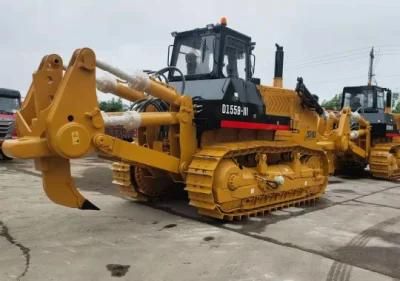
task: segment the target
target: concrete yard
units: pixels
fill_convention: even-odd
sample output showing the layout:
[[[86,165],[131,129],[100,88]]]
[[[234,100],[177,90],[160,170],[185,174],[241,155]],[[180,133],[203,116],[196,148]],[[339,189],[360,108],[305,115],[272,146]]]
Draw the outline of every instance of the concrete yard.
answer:
[[[313,206],[301,208],[293,207],[241,222],[223,223],[201,217],[182,199],[157,203],[156,207],[122,200],[111,183],[110,163],[93,157],[73,162],[73,173],[83,194],[102,209],[101,211],[82,211],[61,207],[50,202],[42,190],[40,174],[33,169],[33,161],[0,161],[0,280],[55,280],[60,281],[86,280],[217,280],[342,281],[356,280],[363,281],[400,280],[400,183],[380,181],[366,177],[362,179],[331,177],[326,195]]]

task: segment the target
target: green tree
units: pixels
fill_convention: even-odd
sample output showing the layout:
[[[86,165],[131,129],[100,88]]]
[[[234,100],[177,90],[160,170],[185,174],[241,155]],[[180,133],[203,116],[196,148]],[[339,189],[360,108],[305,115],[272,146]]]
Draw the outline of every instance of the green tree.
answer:
[[[340,95],[335,95],[332,99],[328,100],[324,100],[321,104],[322,107],[326,109],[333,110],[339,110],[340,108]]]
[[[400,113],[400,103],[399,101],[393,109],[392,112],[395,113]]]
[[[121,99],[119,97],[118,99],[112,98],[111,100],[99,102],[101,103],[99,105],[101,110],[107,112],[122,112],[123,110],[123,104]]]

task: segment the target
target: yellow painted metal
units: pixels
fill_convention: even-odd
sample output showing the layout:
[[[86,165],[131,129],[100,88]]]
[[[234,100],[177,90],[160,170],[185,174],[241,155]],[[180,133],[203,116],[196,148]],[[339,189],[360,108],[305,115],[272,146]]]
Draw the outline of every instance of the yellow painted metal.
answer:
[[[138,130],[137,131],[138,135],[136,141],[139,145],[154,149],[154,143],[161,140],[159,139],[161,127],[160,125],[156,126],[155,125],[151,126],[147,126],[147,127],[143,126]],[[151,113],[158,112],[156,107],[154,105],[150,104],[145,108],[143,113]],[[175,114],[177,114],[174,112],[170,112],[168,113]],[[163,149],[162,149],[158,151],[163,151]],[[175,120],[176,115],[175,115],[174,120]],[[168,119],[170,118],[165,118]]]
[[[349,146],[349,150],[353,153],[360,157],[364,159],[368,157],[368,151],[367,151],[363,149],[355,143],[351,141],[350,140],[348,144]]]
[[[169,126],[168,133],[168,137],[169,151],[172,156],[179,157],[180,155],[180,149],[181,149],[180,145],[180,141],[179,126]]]
[[[179,166],[180,162],[178,158],[169,155],[165,153],[150,149],[140,146],[135,143],[131,143],[103,134],[98,134],[93,137],[93,142],[97,149],[109,155],[120,159],[126,162],[137,163],[151,167],[174,173],[179,174]]]
[[[59,155],[65,158],[74,158],[81,157],[94,150],[90,137],[95,134],[104,132],[104,126],[101,119],[97,120],[98,125],[94,126],[90,115],[86,114],[98,109],[96,93],[96,83],[95,74],[96,62],[94,53],[91,49],[86,48],[75,51],[67,69],[59,86],[46,120],[47,132],[47,138],[52,149]]]
[[[327,116],[320,116],[303,106],[300,98],[295,91],[283,88],[282,77],[274,78],[272,86],[257,85],[266,109],[265,115],[291,118],[291,122],[288,130],[267,131],[223,128],[202,132],[198,137],[192,97],[181,94],[172,87],[152,78],[140,77],[141,86],[148,94],[169,104],[169,112],[158,112],[154,105],[150,105],[140,115],[141,124],[135,142],[128,142],[105,134],[105,124],[96,99],[96,58],[92,49],[84,48],[75,51],[65,72],[61,58],[57,54],[44,57],[35,74],[27,96],[16,118],[16,122],[19,139],[6,141],[3,145],[4,152],[10,156],[35,159],[36,168],[42,172],[44,191],[53,202],[66,206],[83,209],[93,209],[97,208],[80,194],[71,176],[69,159],[82,158],[92,152],[97,152],[117,161],[113,166],[113,181],[127,197],[141,200],[160,196],[168,191],[174,183],[186,184],[191,206],[196,206],[201,214],[221,219],[238,219],[264,213],[274,209],[312,201],[322,196],[327,185],[328,174],[348,160],[362,165],[369,162],[374,176],[391,179],[400,178],[400,138],[394,138],[390,143],[385,139],[371,141],[371,125],[347,107],[340,112],[329,112]],[[147,97],[143,92],[134,90],[119,81],[110,92],[133,102]],[[392,116],[400,128],[400,114]],[[356,123],[357,129],[351,126]]]
[[[93,205],[81,195],[75,186],[71,176],[70,165],[69,160],[58,157],[47,157],[45,158],[40,158],[35,161],[36,169],[42,172],[43,185],[46,195],[55,203],[68,207],[84,209],[97,209],[97,207]]]
[[[50,105],[53,99],[63,75],[62,58],[54,54],[43,57],[37,71],[33,75],[33,80],[26,97],[19,111],[16,116],[16,127],[18,136],[41,136],[46,128],[46,119]]]
[[[374,177],[386,179],[391,180],[396,180],[400,179],[400,144],[395,142],[389,143],[379,143],[373,146],[371,150],[369,158],[370,170]]]
[[[5,141],[2,146],[2,149],[5,154],[17,158],[24,159],[28,159],[44,157],[48,157],[54,154],[50,150],[46,139],[38,137],[21,137],[23,138],[14,139]]]
[[[190,97],[186,96],[181,98],[180,110],[178,116],[180,127],[179,135],[180,143],[180,172],[183,174],[187,169],[197,148],[197,143],[195,127],[193,123],[194,116],[192,100]]]
[[[267,113],[272,115],[289,116],[294,116],[295,111],[299,112],[303,111],[300,105],[300,101],[298,100],[296,92],[292,90],[286,89],[277,88],[268,86],[258,86],[263,98],[264,104],[268,105]]]
[[[221,219],[231,220],[245,218],[250,216],[264,213],[279,208],[307,202],[319,198],[324,193],[327,181],[328,169],[327,159],[323,151],[305,149],[292,142],[254,141],[246,142],[220,143],[205,147],[196,153],[187,173],[186,183],[191,205],[196,207],[201,214]],[[270,163],[262,168],[263,173],[260,173],[260,164],[254,167],[251,163],[256,152],[266,155],[263,160],[271,159]],[[295,153],[302,156],[303,160],[284,156]],[[274,164],[274,159],[280,159],[279,164]],[[240,160],[241,168],[236,162]],[[283,180],[276,180],[280,176]],[[300,163],[293,163],[298,160]]]
[[[71,207],[95,209],[93,205],[82,196],[74,185],[70,172],[68,159],[82,157],[93,151],[106,151],[111,155],[131,163],[137,163],[165,170],[171,173],[179,174],[180,163],[179,159],[162,152],[152,150],[135,144],[113,139],[109,136],[104,135],[104,124],[98,106],[96,97],[95,56],[93,50],[87,49],[76,50],[63,77],[62,75],[62,62],[60,57],[53,55],[45,57],[34,76],[28,95],[17,120],[21,139],[7,141],[4,145],[6,153],[15,157],[36,159],[38,169],[42,172],[44,189],[51,200],[59,204]],[[144,113],[143,120],[144,125],[178,124],[177,113]]]
[[[340,163],[353,163],[353,164],[361,167],[367,163],[371,147],[371,127],[368,121],[363,118],[358,114],[351,111],[351,109],[346,107],[339,112],[328,112],[328,115],[320,118],[318,122],[318,132],[320,136],[318,144],[321,147],[328,153],[330,160],[330,171],[332,174],[335,170],[347,168],[337,164]],[[351,125],[357,125],[359,129],[353,131]]]
[[[181,97],[173,87],[168,86],[168,85],[161,82],[150,79],[150,84],[146,91],[151,95],[167,102],[172,105],[174,105],[179,106],[180,102],[180,97]]]
[[[266,115],[286,116],[291,118],[291,130],[278,130],[275,134],[275,141],[291,141],[308,148],[314,149],[318,147],[317,142],[322,140],[318,134],[319,126],[319,116],[314,112],[302,107],[300,98],[294,90],[280,88],[260,85],[258,88],[266,105]]]
[[[75,52],[64,75],[56,66],[42,66],[32,84],[28,101],[19,115],[20,139],[6,143],[6,149],[11,155],[36,159],[37,167],[42,172],[44,188],[50,199],[59,204],[84,209],[97,208],[79,193],[70,174],[69,159],[82,157],[94,151],[118,161],[113,164],[113,180],[127,197],[141,199],[159,195],[169,189],[172,182],[185,183],[191,202],[203,214],[224,219],[240,218],[282,207],[314,200],[322,195],[326,187],[330,158],[316,142],[321,141],[330,142],[331,138],[321,139],[317,133],[320,128],[317,114],[302,107],[300,99],[294,90],[281,89],[282,83],[274,87],[258,86],[269,115],[286,116],[291,118],[290,130],[278,132],[223,128],[204,132],[201,137],[196,135],[193,104],[191,96],[182,96],[173,88],[152,78],[145,89],[147,93],[168,103],[170,107],[169,112],[156,112],[151,108],[140,114],[141,122],[137,142],[128,142],[105,134],[104,121],[99,109],[96,97],[96,59],[93,51],[86,48]],[[58,74],[51,88],[40,79],[52,71]],[[160,137],[160,126],[168,126],[168,136]],[[118,96],[128,95],[127,89],[121,87]],[[52,99],[35,98],[43,92]]]
[[[66,156],[77,156],[75,147],[71,149],[71,143],[76,143],[77,147],[87,146],[80,134],[83,132],[72,128],[77,127],[82,128],[81,124],[72,124],[68,114],[75,109],[80,109],[85,106],[92,106],[85,95],[80,95],[81,103],[75,103],[63,95],[76,91],[80,94],[78,85],[82,86],[84,91],[89,90],[84,87],[92,80],[86,79],[90,70],[95,71],[91,66],[90,54],[94,54],[89,49],[77,50],[68,70],[62,78],[62,59],[56,55],[51,55],[44,57],[38,69],[34,74],[30,89],[21,110],[17,116],[17,123],[18,133],[21,138],[5,142],[4,146],[7,153],[11,156],[25,158],[34,158],[37,169],[42,172],[43,184],[44,189],[49,198],[54,202],[65,206],[84,209],[98,209],[82,196],[74,185],[70,172],[69,160],[61,157],[56,151],[64,152]],[[63,107],[63,115],[58,112],[60,101],[69,107]],[[81,116],[74,116],[74,120],[86,124]],[[61,140],[57,125],[65,130],[61,130]],[[62,139],[63,134],[67,134],[66,139]],[[83,72],[84,78],[78,74]],[[83,127],[83,131],[88,130]]]
[[[273,82],[273,87],[282,88],[283,88],[283,81],[282,77],[274,77]]]
[[[163,125],[175,125],[179,123],[178,114],[179,113],[173,112],[141,112],[140,115],[140,121],[141,119],[140,127],[158,126]],[[120,115],[124,114],[122,113],[124,112],[112,112],[108,113],[105,113],[111,116]]]
[[[317,144],[326,151],[329,159],[330,167],[330,172],[337,170],[341,170],[346,172],[346,170],[363,169],[368,163],[373,177],[391,180],[396,180],[400,178],[400,138],[395,137],[391,138],[379,137],[372,137],[372,128],[368,121],[362,117],[357,113],[352,112],[350,108],[343,108],[339,113],[330,112],[327,119],[320,118],[318,125],[318,130],[321,136]],[[394,113],[393,118],[398,126],[400,118]],[[352,125],[356,125],[356,129],[351,129]]]
[[[119,82],[117,82],[114,89],[113,94],[122,98],[133,102],[134,101],[135,101],[146,98],[146,97],[143,92],[138,91],[127,86]]]

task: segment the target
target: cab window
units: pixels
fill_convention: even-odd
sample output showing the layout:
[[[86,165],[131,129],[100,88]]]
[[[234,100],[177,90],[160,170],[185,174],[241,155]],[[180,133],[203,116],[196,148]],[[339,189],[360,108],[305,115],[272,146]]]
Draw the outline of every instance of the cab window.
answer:
[[[214,63],[214,42],[215,36],[211,35],[206,36],[192,36],[183,38],[177,43],[178,53],[177,52],[176,66],[182,71],[185,76],[188,75],[188,76],[208,74],[213,71]]]
[[[246,79],[246,66],[247,50],[245,42],[237,39],[231,36],[227,36],[224,50],[223,55],[223,61],[222,72],[225,77],[239,78]]]
[[[382,91],[378,91],[377,96],[377,108],[380,109],[384,109],[385,104],[384,97],[384,93]]]
[[[361,109],[369,108],[373,108],[374,106],[374,95],[372,91],[368,90],[363,90],[365,91],[355,92],[349,92],[345,93],[344,106],[346,107],[350,107],[352,111],[357,111]]]

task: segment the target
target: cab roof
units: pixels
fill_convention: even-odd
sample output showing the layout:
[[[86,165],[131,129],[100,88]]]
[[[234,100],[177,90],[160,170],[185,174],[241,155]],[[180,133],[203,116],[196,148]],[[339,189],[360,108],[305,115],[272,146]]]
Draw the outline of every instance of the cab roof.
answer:
[[[190,30],[179,32],[173,32],[173,34],[177,37],[184,37],[196,32],[208,34],[207,33],[213,34],[218,33],[225,33],[232,34],[236,36],[240,37],[247,41],[251,41],[251,37],[248,36],[235,30],[230,28],[225,25],[218,24],[214,25],[215,24],[210,24],[203,28],[198,28]]]
[[[0,89],[0,97],[17,98],[21,98],[21,95],[19,91],[11,89],[1,88]]]
[[[374,85],[369,85],[371,86],[365,85],[363,86],[351,86],[345,87],[343,88],[343,92],[347,91],[352,92],[359,92],[365,90],[369,90],[373,89],[380,90],[388,90],[385,88]]]

